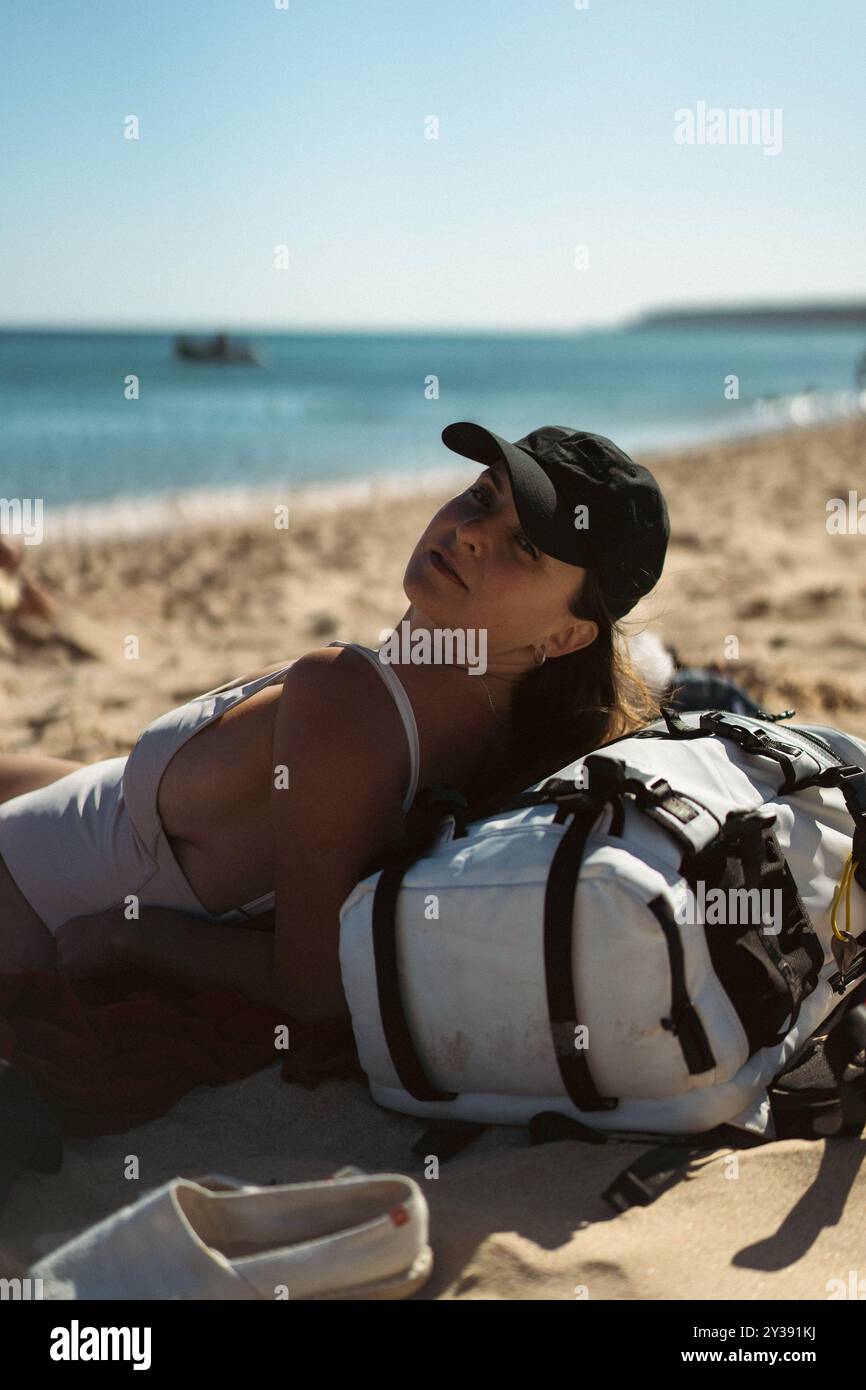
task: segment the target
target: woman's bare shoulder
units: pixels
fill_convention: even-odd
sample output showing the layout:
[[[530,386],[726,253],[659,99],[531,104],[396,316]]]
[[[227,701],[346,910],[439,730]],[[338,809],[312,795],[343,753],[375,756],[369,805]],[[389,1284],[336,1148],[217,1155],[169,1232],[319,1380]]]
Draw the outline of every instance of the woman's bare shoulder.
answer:
[[[340,646],[324,646],[312,649],[292,662],[284,688],[293,689],[305,688],[313,697],[321,696],[330,708],[344,704],[347,713],[358,714],[362,707],[367,714],[375,710],[386,711],[393,706],[393,700],[381,676],[373,670],[373,663],[353,648]]]
[[[371,789],[375,784],[386,796],[395,797],[398,809],[409,778],[410,762],[409,749],[397,706],[383,678],[360,652],[340,647],[323,647],[311,650],[293,664],[284,681],[277,715],[276,742],[303,747],[304,756],[312,755],[323,766],[330,762],[350,786],[356,779]]]

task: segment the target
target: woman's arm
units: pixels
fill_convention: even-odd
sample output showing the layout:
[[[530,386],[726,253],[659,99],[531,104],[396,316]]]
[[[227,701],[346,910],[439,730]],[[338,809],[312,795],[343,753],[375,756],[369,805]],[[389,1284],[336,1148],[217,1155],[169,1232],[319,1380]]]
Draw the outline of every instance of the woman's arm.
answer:
[[[172,909],[157,907],[142,907],[137,920],[127,920],[121,906],[94,914],[75,918],[63,924],[56,935],[59,971],[73,979],[83,979],[129,964],[196,989],[234,988],[256,1002],[282,1009],[285,1005],[275,984],[273,914],[263,914],[258,928],[213,924]]]
[[[255,1002],[283,1010],[285,1006],[274,969],[274,939],[272,931],[210,923],[169,908],[147,907],[141,909],[138,920],[127,920],[118,911],[112,936],[118,960],[188,986],[201,989],[235,989]]]
[[[409,753],[401,718],[382,679],[359,654],[338,648],[321,649],[300,659],[286,676],[275,719],[274,740],[275,777],[271,797],[274,840],[276,909],[274,966],[279,992],[292,1016],[306,1022],[348,1014],[339,965],[340,908],[374,856],[404,832],[401,802],[409,771]]]

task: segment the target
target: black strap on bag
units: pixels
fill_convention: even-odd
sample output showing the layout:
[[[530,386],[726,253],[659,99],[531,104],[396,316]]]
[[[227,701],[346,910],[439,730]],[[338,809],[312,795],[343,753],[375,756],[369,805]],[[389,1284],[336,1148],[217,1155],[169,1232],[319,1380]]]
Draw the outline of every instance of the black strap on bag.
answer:
[[[683,861],[682,872],[697,898],[701,883],[728,895],[735,893],[756,894],[759,907],[763,892],[779,893],[783,916],[778,932],[762,921],[702,923],[714,970],[736,1009],[748,1038],[750,1054],[780,1041],[796,1022],[803,1000],[815,990],[824,961],[823,947],[800,896],[796,883],[773,830],[774,819],[761,812],[732,812],[721,835],[699,856]]]
[[[842,792],[848,810],[854,821],[854,829],[852,847],[852,855],[855,866],[854,877],[858,884],[866,891],[866,772],[855,765],[848,765],[839,769],[839,780],[835,783]]]
[[[404,1089],[420,1101],[451,1101],[458,1093],[436,1089],[428,1078],[417,1051],[406,1014],[400,985],[397,952],[396,913],[398,897],[403,878],[409,868],[428,848],[449,815],[455,817],[455,827],[465,833],[464,819],[467,803],[463,795],[450,787],[439,786],[428,789],[417,798],[407,840],[399,851],[386,856],[374,893],[372,908],[372,939],[379,1007],[384,1035],[394,1068]]]
[[[570,1117],[557,1112],[538,1112],[529,1123],[529,1141],[532,1146],[566,1140],[591,1144],[638,1143],[650,1146],[619,1173],[612,1183],[600,1194],[617,1213],[634,1206],[647,1206],[683,1178],[694,1161],[724,1147],[739,1149],[762,1146],[769,1141],[763,1136],[724,1123],[704,1133],[666,1137],[663,1143],[653,1143],[653,1136],[622,1132],[593,1130]]]
[[[678,925],[666,899],[660,895],[647,903],[664,933],[668,950],[672,998],[669,1014],[661,1019],[662,1025],[678,1039],[689,1073],[698,1075],[716,1067],[716,1061],[700,1018],[688,994],[685,975],[683,946]]]
[[[588,835],[598,816],[597,808],[576,814],[557,848],[549,870],[544,904],[544,957],[549,1019],[555,1056],[565,1090],[578,1109],[584,1112],[608,1110],[617,1107],[617,1099],[600,1096],[591,1075],[584,1048],[578,1046],[573,952],[574,948],[573,917],[578,878]]]
[[[664,777],[652,775],[602,751],[586,757],[584,764],[592,795],[598,804],[620,803],[627,794],[642,812],[678,841],[685,854],[697,854],[720,833],[721,823],[712,811],[695,797],[674,790]],[[562,807],[562,799],[557,797],[558,804]]]
[[[666,727],[660,728],[660,720],[634,733],[633,737],[640,739],[651,738],[689,739],[705,737],[715,734],[735,742],[748,751],[772,757],[783,767],[799,765],[805,752],[810,754],[820,766],[841,764],[842,760],[824,740],[799,728],[784,728],[784,739],[776,728],[768,729],[764,726],[772,720],[794,714],[793,710],[765,719],[754,716],[736,715],[725,709],[709,709],[687,712],[694,716],[693,722],[683,716],[673,706],[662,704],[660,708]]]
[[[408,863],[390,865],[382,871],[375,890],[372,911],[372,936],[379,1006],[383,1031],[394,1068],[404,1089],[420,1101],[449,1101],[456,1098],[457,1092],[437,1090],[429,1080],[418,1055],[407,1019],[400,987],[397,954],[396,913],[397,896]]]
[[[753,1135],[729,1125],[721,1125],[705,1136],[686,1137],[678,1143],[667,1143],[653,1147],[628,1165],[600,1195],[618,1214],[634,1206],[648,1206],[685,1176],[695,1160],[723,1147],[739,1149],[761,1146],[766,1142],[762,1136]]]
[[[696,1136],[691,1143],[687,1141],[656,1146],[640,1156],[623,1170],[600,1195],[618,1214],[634,1206],[647,1206],[682,1179],[696,1160],[724,1147],[743,1149],[761,1146],[765,1142],[762,1136],[751,1135],[730,1125],[721,1125],[705,1137]]]
[[[863,1061],[866,1056],[866,1008],[862,1003],[847,1011],[840,1025],[831,1033],[824,1046],[825,1057],[839,1085],[841,1113],[841,1124],[837,1132],[841,1136],[859,1137],[866,1126],[866,1068]],[[845,1074],[849,1066],[854,1067],[854,1074],[849,1080]]]
[[[483,1123],[453,1120],[435,1120],[427,1126],[422,1134],[414,1143],[411,1149],[412,1153],[423,1160],[432,1156],[442,1163],[454,1157],[478,1138],[489,1126]]]
[[[762,755],[778,762],[783,771],[784,779],[779,795],[789,795],[814,775],[812,764],[816,763],[820,772],[821,766],[814,751],[810,756],[803,748],[789,739],[783,739],[777,734],[758,727],[752,727],[723,711],[707,711],[700,715],[700,727],[738,744],[745,752]]]

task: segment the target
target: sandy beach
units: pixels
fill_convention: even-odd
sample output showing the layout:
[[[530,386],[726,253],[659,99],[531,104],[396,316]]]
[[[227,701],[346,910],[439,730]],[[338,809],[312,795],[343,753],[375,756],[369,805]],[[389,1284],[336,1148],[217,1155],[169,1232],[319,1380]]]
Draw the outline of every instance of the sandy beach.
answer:
[[[401,576],[415,542],[432,513],[454,492],[429,482],[416,494],[354,488],[346,501],[275,490],[256,507],[231,511],[219,497],[183,526],[167,505],[163,530],[55,541],[26,547],[24,568],[80,619],[87,657],[38,626],[28,635],[0,630],[0,675],[4,700],[3,751],[35,751],[89,761],[126,752],[145,723],[176,704],[248,671],[287,660],[336,637],[371,644],[406,611]],[[801,721],[824,720],[866,737],[866,536],[828,533],[827,501],[866,487],[866,421],[845,421],[833,425],[646,458],[668,499],[673,534],[662,582],[625,620],[627,633],[648,625],[674,646],[684,663],[717,663],[773,711],[793,707]],[[275,527],[273,508],[288,504],[288,527]]]
[[[24,568],[73,614],[65,639],[45,629],[0,629],[4,752],[37,751],[90,761],[127,752],[145,722],[188,698],[259,667],[289,659],[336,637],[371,644],[404,614],[401,574],[421,529],[450,492],[433,487],[415,495],[358,497],[339,506],[291,497],[288,529],[276,529],[271,507],[245,515],[201,514],[195,524],[130,536],[66,539],[28,548]],[[642,1146],[556,1143],[529,1149],[525,1131],[501,1127],[442,1167],[440,1181],[427,1183],[436,1269],[423,1298],[460,1299],[825,1299],[829,1284],[861,1266],[866,1224],[862,1162],[866,1141],[778,1142],[739,1157],[736,1174],[721,1150],[650,1207],[616,1216],[598,1195]],[[717,663],[772,711],[794,708],[797,722],[828,722],[866,738],[866,534],[829,534],[827,500],[866,490],[866,420],[644,458],[665,490],[673,529],[666,570],[659,588],[630,615],[626,631],[649,625],[692,664]],[[345,1163],[421,1176],[423,1164],[410,1150],[424,1125],[376,1107],[361,1084],[333,1079],[310,1092],[281,1080],[276,1066],[224,1088],[198,1087],[163,1118],[124,1135],[70,1141],[62,1174],[28,1174],[15,1184],[3,1245],[16,1259],[31,1260],[144,1190],[173,1176],[223,1171],[258,1182],[318,1179]],[[132,1150],[142,1158],[141,1184],[123,1180],[123,1157]]]

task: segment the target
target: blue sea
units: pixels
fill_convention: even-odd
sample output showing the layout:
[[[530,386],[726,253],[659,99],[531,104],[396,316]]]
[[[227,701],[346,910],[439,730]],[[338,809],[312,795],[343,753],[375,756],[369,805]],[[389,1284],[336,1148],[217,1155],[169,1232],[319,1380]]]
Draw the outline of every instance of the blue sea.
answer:
[[[212,489],[241,490],[277,483],[289,488],[452,469],[461,462],[441,444],[440,431],[451,420],[474,420],[513,440],[543,424],[564,424],[606,434],[634,454],[833,418],[859,409],[854,369],[866,346],[864,330],[599,329],[571,334],[244,334],[260,358],[260,365],[226,365],[178,360],[167,333],[3,332],[0,340],[0,496],[42,497],[46,508],[57,509]],[[725,399],[725,381],[737,376],[739,399]],[[129,377],[138,379],[138,399],[125,399]]]

